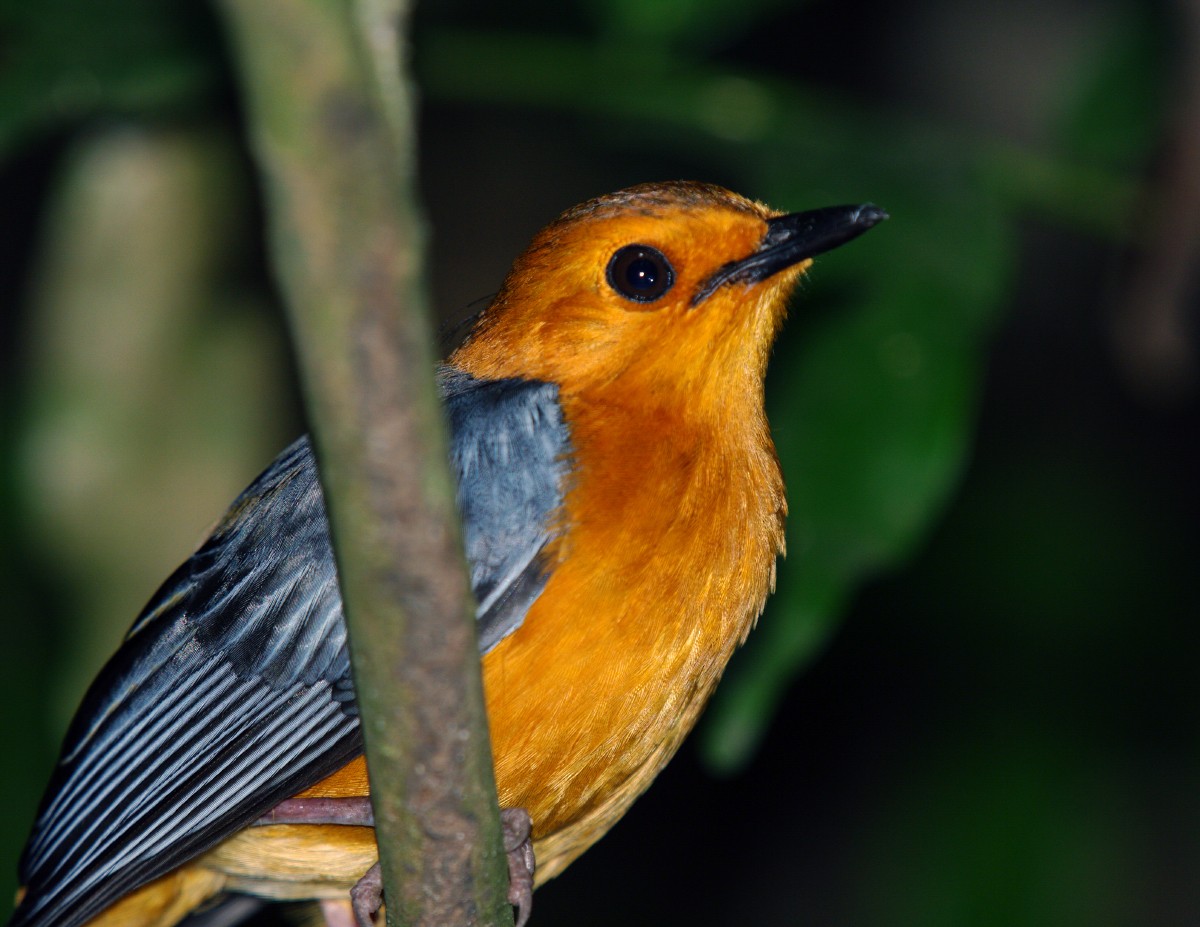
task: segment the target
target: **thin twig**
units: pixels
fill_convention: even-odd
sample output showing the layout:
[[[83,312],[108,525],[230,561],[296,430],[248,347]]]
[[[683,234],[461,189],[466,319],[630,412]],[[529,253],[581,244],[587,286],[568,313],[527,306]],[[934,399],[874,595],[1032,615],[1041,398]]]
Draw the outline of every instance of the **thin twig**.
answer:
[[[399,29],[406,11],[401,0],[223,0],[240,60],[257,155],[267,190],[274,259],[289,309],[330,514],[364,731],[390,924],[512,924],[484,712],[475,633],[446,456],[422,277],[423,242],[414,206],[411,95],[398,76]]]

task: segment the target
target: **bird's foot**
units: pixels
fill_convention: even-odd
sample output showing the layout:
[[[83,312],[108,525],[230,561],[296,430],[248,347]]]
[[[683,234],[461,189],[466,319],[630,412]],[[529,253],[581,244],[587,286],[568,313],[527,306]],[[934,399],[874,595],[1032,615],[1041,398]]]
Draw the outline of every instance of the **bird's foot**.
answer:
[[[383,883],[380,863],[376,862],[350,890],[351,907],[358,927],[374,927],[374,917],[382,907],[383,897]]]
[[[370,827],[374,825],[372,808],[368,796],[339,798],[293,798],[284,800],[255,822],[256,825],[287,824],[331,824]]]
[[[510,882],[508,900],[517,910],[515,927],[525,927],[531,912],[535,870],[536,866],[532,840],[532,819],[524,808],[508,808],[501,811],[503,844],[507,858]]]
[[[508,900],[517,910],[515,927],[525,927],[531,913],[534,875],[536,866],[532,840],[532,819],[523,808],[510,808],[501,810],[502,837],[508,865],[510,882]],[[283,801],[254,823],[258,825],[283,824],[332,824],[356,826],[374,826],[373,813],[368,796],[340,798],[294,798]],[[382,878],[380,866],[377,861],[350,890],[351,906],[357,927],[373,927],[375,915],[382,906]],[[331,911],[326,911],[327,920],[332,926]]]
[[[295,798],[284,800],[256,821],[256,825],[286,824],[327,824],[370,827],[374,825],[373,812],[368,796],[339,798]],[[382,878],[380,865],[377,861],[350,890],[349,912],[344,901],[334,901],[321,904],[327,927],[374,927],[374,916],[382,907]]]

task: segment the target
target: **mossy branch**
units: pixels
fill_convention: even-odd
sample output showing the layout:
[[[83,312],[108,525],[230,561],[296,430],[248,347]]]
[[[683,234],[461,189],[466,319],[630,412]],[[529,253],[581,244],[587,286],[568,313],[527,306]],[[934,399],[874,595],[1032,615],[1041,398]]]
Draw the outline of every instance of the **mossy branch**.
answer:
[[[332,526],[363,726],[390,924],[511,924],[472,610],[459,539],[442,419],[432,373],[434,360],[424,294],[422,230],[415,207],[412,97],[400,74],[400,34],[407,12],[405,0],[222,0],[242,72],[253,141],[267,193],[273,256],[288,308]]]

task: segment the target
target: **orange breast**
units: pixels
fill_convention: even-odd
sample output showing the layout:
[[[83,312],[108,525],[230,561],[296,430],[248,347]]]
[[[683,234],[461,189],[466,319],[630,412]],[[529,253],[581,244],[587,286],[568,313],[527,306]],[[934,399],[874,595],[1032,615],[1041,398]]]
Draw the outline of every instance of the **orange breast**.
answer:
[[[616,398],[592,397],[586,403],[563,400],[579,471],[565,501],[564,533],[548,584],[519,629],[484,658],[484,679],[500,803],[529,809],[538,841],[539,876],[550,877],[604,833],[660,770],[694,722],[731,653],[750,628],[773,583],[774,561],[782,546],[783,490],[762,413],[736,416],[736,422],[696,422],[646,409],[610,414]],[[750,431],[749,435],[722,433],[725,427]]]
[[[668,760],[691,727],[731,653],[749,630],[773,583],[775,558],[782,548],[783,488],[761,413],[732,414],[729,421],[696,423],[646,410],[622,411],[623,429],[604,413],[616,401],[590,397],[586,403],[565,401],[578,470],[565,500],[564,533],[552,555],[553,569],[546,587],[520,627],[484,658],[483,671],[498,790],[503,807],[525,807],[533,817],[541,882],[558,872],[614,824]],[[301,795],[342,797],[367,794],[366,764],[359,758]]]

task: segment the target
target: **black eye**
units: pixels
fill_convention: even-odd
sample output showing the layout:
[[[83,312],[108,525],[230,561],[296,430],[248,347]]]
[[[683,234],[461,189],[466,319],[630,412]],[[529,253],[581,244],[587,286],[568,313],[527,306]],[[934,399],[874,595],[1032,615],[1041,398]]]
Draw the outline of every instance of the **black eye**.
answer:
[[[670,289],[674,281],[674,272],[670,263],[662,253],[653,247],[642,245],[630,245],[615,251],[609,263],[607,273],[608,282],[619,294],[628,299],[640,302],[649,302],[657,300]]]

